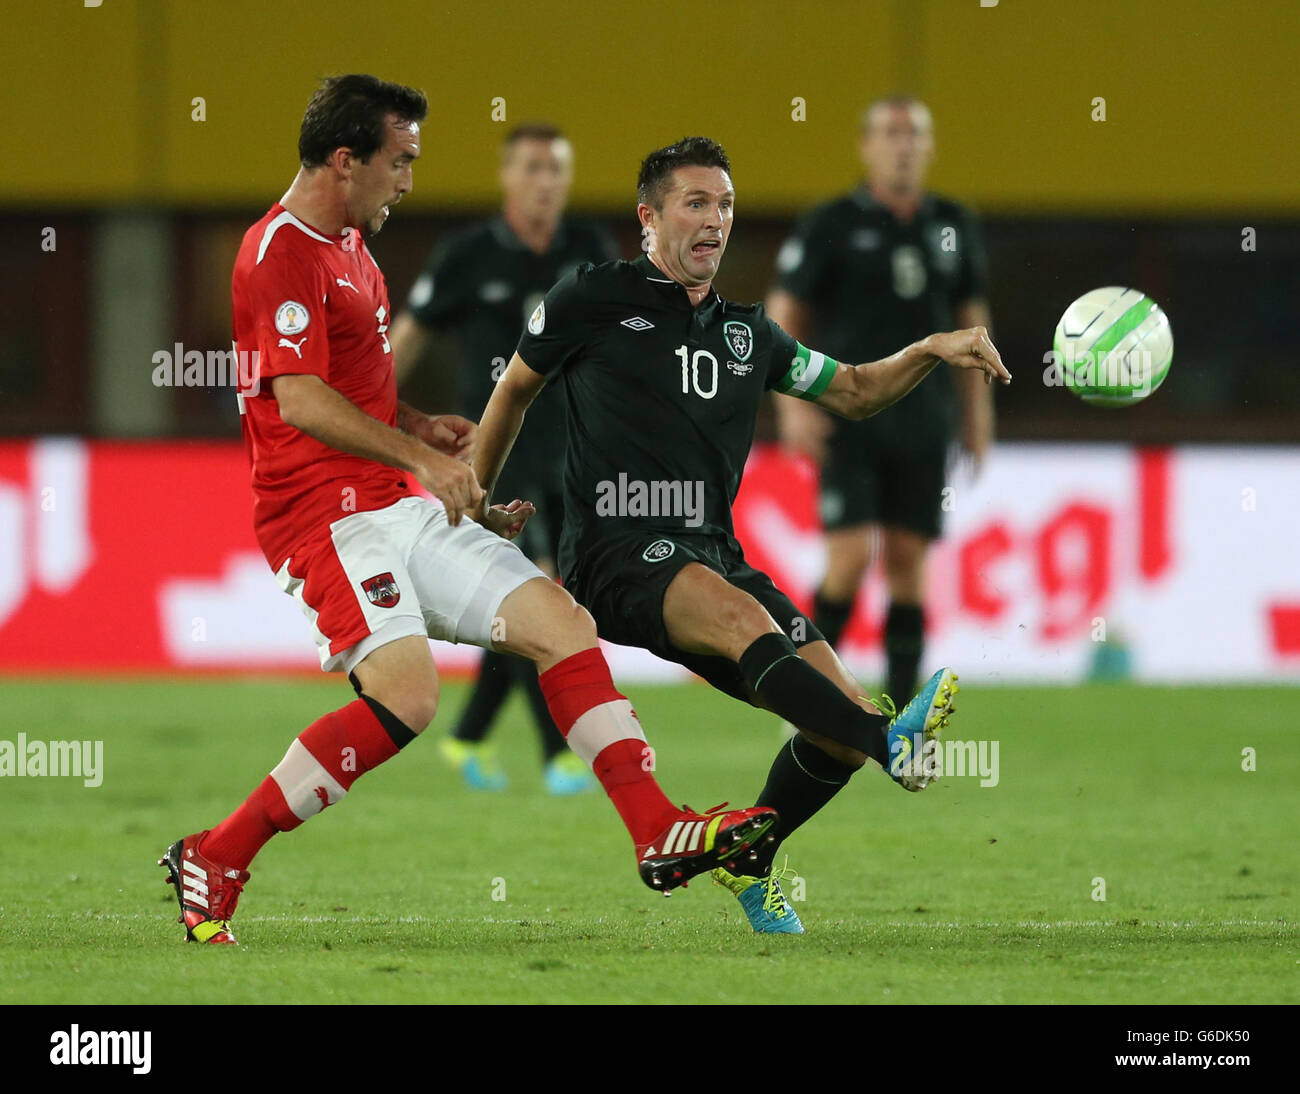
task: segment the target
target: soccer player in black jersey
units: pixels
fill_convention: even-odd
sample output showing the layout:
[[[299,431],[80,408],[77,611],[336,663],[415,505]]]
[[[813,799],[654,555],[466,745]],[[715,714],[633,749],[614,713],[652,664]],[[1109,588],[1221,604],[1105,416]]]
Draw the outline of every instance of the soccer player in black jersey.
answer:
[[[567,588],[592,614],[603,637],[683,664],[724,692],[780,714],[800,731],[781,747],[758,801],[778,811],[777,843],[819,810],[869,758],[908,790],[921,790],[935,772],[925,753],[951,711],[954,674],[942,669],[895,719],[882,715],[816,630],[767,576],[747,565],[733,532],[730,510],[751,444],[759,402],[767,389],[813,401],[844,417],[863,418],[902,398],[941,362],[1011,380],[984,328],[932,334],[878,361],[851,367],[803,346],[767,317],[762,305],[739,305],[722,299],[712,287],[732,226],[735,196],[728,157],[714,141],[695,136],[649,154],[640,170],[637,208],[650,251],[634,261],[582,267],[553,288],[533,314],[482,420],[473,467],[489,497],[533,398],[552,380],[566,403],[569,429],[560,569]],[[714,872],[738,897],[756,931],[801,931],[771,869],[774,842],[745,875]]]
[[[451,236],[434,250],[389,333],[399,383],[413,370],[435,332],[452,335],[457,343],[461,414],[478,421],[531,313],[552,284],[585,262],[604,262],[618,256],[614,241],[601,226],[563,215],[573,172],[573,153],[567,137],[553,124],[533,123],[514,127],[503,140],[500,182],[505,199],[499,216]],[[541,738],[545,784],[552,794],[572,794],[594,785],[587,765],[567,748],[548,710],[533,666],[522,659],[485,649],[471,696],[450,734],[438,742],[443,755],[474,789],[501,790],[508,782],[486,738],[494,720],[516,684],[524,689]],[[565,442],[564,407],[552,392],[537,399],[498,491],[537,502],[539,510],[525,526],[517,544],[540,569],[554,577],[562,508],[561,488]]]
[[[923,189],[935,146],[929,110],[915,98],[896,97],[875,101],[863,112],[859,148],[867,179],[849,194],[817,208],[803,218],[778,255],[776,283],[766,303],[769,316],[798,340],[814,342],[839,359],[872,359],[937,329],[988,327],[986,260],[977,224],[964,207]],[[828,568],[815,598],[814,623],[832,646],[837,646],[870,563],[877,527],[890,603],[883,628],[890,696],[903,703],[915,692],[923,647],[923,569],[929,546],[939,535],[949,447],[956,429],[976,471],[993,437],[992,388],[976,373],[936,369],[907,398],[866,421],[835,420],[812,404],[778,399],[780,433],[786,446],[809,456],[820,466],[822,523],[826,533]]]

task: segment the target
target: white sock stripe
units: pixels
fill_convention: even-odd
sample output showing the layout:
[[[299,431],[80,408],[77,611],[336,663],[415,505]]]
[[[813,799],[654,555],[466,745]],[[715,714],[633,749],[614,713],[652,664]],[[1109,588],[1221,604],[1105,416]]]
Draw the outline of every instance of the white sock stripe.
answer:
[[[301,820],[309,819],[326,807],[317,791],[323,789],[328,799],[328,804],[333,804],[343,797],[346,791],[305,747],[299,739],[295,739],[281,761],[270,774],[280,789],[290,810]]]
[[[593,707],[578,718],[568,732],[566,740],[571,750],[591,766],[604,748],[619,741],[631,739],[645,742],[646,738],[628,700],[622,699]]]

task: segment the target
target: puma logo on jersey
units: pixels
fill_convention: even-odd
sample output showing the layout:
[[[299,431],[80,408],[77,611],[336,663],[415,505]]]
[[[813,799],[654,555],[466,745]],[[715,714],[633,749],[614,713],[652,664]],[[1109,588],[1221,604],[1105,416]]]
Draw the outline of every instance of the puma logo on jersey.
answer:
[[[702,836],[708,821],[701,820],[697,821],[679,821],[674,823],[668,834],[662,853],[666,855],[690,853],[699,850]]]
[[[208,909],[209,905],[207,898],[208,891],[207,880],[207,872],[189,860],[182,862],[183,880],[182,895],[184,902]]]
[[[281,337],[277,346],[284,347],[293,349],[299,359],[302,360],[302,352],[301,347],[306,339],[306,335],[296,344],[286,338]]]
[[[359,291],[351,282],[349,277],[340,278],[336,277],[336,284],[340,286],[345,286],[351,289],[355,292],[359,294]]]
[[[654,328],[654,324],[638,316],[621,321],[620,325],[638,332]]]

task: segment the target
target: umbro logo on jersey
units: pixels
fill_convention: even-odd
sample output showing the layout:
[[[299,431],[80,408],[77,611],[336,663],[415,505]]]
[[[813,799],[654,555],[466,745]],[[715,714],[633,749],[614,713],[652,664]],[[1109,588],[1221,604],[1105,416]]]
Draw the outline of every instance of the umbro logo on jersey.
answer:
[[[638,332],[654,328],[654,324],[641,317],[637,316],[622,321],[620,325]]]
[[[302,360],[302,352],[301,347],[306,339],[306,335],[296,344],[286,338],[281,337],[277,346],[284,347],[293,349],[298,358]]]
[[[360,293],[351,282],[349,277],[340,278],[336,277],[336,284],[341,287],[346,286],[356,293]]]
[[[364,580],[360,583],[369,600],[378,607],[387,608],[393,607],[400,601],[400,591],[391,572],[386,572]]]
[[[209,908],[208,896],[207,872],[193,862],[187,860],[182,862],[183,880],[182,896],[185,902],[207,909]]]

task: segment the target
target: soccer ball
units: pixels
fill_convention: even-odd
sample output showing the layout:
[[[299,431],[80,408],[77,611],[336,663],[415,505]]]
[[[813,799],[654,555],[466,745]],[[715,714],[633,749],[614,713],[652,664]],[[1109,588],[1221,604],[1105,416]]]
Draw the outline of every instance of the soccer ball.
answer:
[[[1092,290],[1071,303],[1057,324],[1053,346],[1058,377],[1070,391],[1089,404],[1106,407],[1130,406],[1146,398],[1164,381],[1172,361],[1173,341],[1169,319],[1155,302],[1137,290],[1113,286]]]

